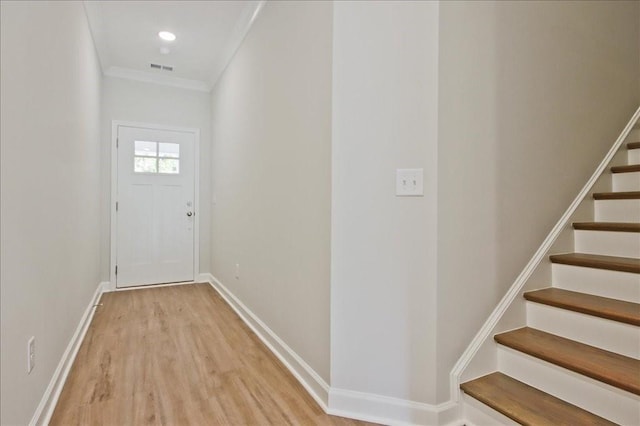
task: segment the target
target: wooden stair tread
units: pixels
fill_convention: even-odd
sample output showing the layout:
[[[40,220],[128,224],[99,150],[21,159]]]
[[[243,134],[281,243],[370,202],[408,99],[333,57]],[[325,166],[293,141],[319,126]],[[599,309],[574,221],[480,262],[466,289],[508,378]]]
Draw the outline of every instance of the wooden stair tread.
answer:
[[[629,150],[634,149],[640,149],[640,142],[631,142],[627,144],[627,147]]]
[[[640,396],[640,360],[638,360],[591,346],[558,336],[528,327],[524,327],[513,331],[499,334],[494,336],[495,342],[591,378],[635,394]]]
[[[510,377],[500,372],[496,372],[474,380],[461,384],[461,389],[467,394],[522,425],[547,425],[551,426],[562,425],[616,425],[609,421]]]
[[[577,222],[573,224],[573,228],[577,230],[609,231],[618,232],[640,232],[640,223],[624,222]]]
[[[551,262],[561,264],[610,270],[636,273],[640,273],[640,259],[612,256],[578,253],[569,253],[565,254],[550,255]]]
[[[548,288],[524,293],[525,299],[534,302],[569,310],[633,325],[640,326],[640,304],[631,302],[608,298],[577,292],[555,288]]]
[[[617,166],[611,167],[611,172],[614,173],[625,173],[636,172],[640,172],[640,164],[631,164],[633,165],[629,165]]]
[[[596,200],[609,200],[632,199],[640,199],[640,191],[625,191],[623,192],[610,192],[594,193],[592,197]]]

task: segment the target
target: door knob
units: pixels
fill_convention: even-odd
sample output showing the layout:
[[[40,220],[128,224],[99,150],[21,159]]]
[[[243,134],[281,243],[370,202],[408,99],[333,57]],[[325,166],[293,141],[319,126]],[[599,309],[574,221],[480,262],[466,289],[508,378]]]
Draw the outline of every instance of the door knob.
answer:
[[[194,214],[192,212],[188,212],[185,214],[189,217],[190,217]]]

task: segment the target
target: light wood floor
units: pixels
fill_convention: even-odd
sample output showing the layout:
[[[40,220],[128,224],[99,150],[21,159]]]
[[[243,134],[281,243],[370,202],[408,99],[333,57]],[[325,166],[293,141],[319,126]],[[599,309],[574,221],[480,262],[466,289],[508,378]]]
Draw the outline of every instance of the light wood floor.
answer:
[[[108,293],[104,294],[65,385],[51,421],[51,425],[128,425],[151,424],[180,425],[289,425],[357,425],[365,423],[326,415],[296,380],[247,327],[209,284],[194,284]]]

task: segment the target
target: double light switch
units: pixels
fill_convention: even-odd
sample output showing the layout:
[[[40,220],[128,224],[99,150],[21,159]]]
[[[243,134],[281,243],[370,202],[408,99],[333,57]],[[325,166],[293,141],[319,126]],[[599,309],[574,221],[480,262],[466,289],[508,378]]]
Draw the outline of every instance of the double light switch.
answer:
[[[423,168],[418,169],[396,169],[396,196],[423,196]]]

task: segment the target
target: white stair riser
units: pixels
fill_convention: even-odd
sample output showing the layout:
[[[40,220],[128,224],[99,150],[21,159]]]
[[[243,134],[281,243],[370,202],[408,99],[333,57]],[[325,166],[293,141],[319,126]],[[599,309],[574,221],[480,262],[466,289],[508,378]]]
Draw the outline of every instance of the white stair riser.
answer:
[[[550,394],[602,417],[623,425],[640,425],[640,397],[541,360],[498,344],[498,365],[501,372]]]
[[[640,275],[628,272],[612,271],[600,269],[558,264],[552,264],[552,279],[554,287],[622,300],[638,303],[640,303]]]
[[[612,191],[616,192],[631,191],[640,191],[640,172],[633,172],[631,173],[617,173],[613,174],[612,185]]]
[[[640,331],[638,327],[631,325],[580,313],[533,302],[527,301],[527,325],[531,327],[596,347],[627,356],[636,358],[640,358]]]
[[[628,164],[640,164],[640,149],[631,149],[633,150],[628,150],[627,159],[628,157]]]
[[[583,230],[574,230],[575,251],[580,253],[599,254],[612,256],[633,257],[640,257],[640,233],[627,232],[591,231]]]
[[[472,397],[463,393],[462,401],[463,411],[463,420],[462,424],[466,426],[504,425],[507,426],[519,426],[519,424]]]
[[[595,220],[603,222],[640,222],[640,200],[633,199],[631,200],[595,200]]]

